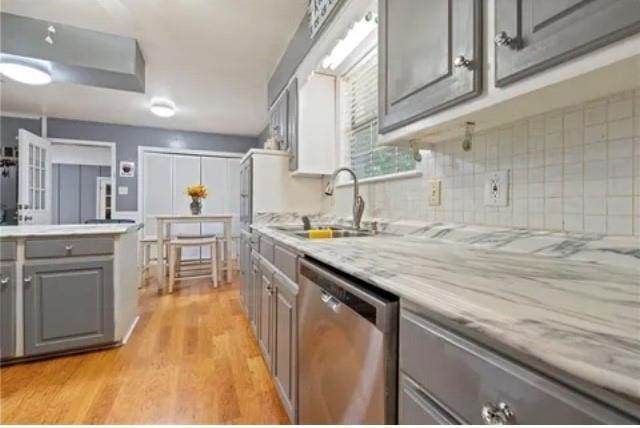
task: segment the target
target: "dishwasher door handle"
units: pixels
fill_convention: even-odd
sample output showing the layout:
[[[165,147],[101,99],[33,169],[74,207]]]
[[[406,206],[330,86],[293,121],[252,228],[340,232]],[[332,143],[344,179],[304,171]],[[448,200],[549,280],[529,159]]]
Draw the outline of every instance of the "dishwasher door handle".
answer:
[[[326,304],[333,312],[337,312],[338,309],[340,305],[340,302],[328,293],[324,291],[321,291],[321,298],[322,302]]]

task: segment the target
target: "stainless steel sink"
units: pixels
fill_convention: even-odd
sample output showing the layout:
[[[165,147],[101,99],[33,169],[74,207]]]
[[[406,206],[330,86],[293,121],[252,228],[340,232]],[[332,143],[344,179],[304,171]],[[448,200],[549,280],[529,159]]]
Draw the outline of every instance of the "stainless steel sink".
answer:
[[[332,238],[323,238],[326,239],[330,239],[350,237],[359,237],[374,236],[375,232],[367,230],[350,230],[341,229],[337,230],[333,230]],[[309,239],[308,235],[308,231],[303,231],[301,232],[294,232],[294,234],[303,238]],[[322,238],[316,238],[319,239],[324,239]]]
[[[330,225],[320,225],[312,227],[315,230],[332,230],[332,238],[324,238],[326,239],[352,237],[363,237],[376,235],[376,231],[365,229],[355,229],[344,226]],[[297,236],[302,238],[309,239],[308,234],[309,231],[301,227],[274,227],[277,229]],[[317,239],[323,239],[322,237]]]

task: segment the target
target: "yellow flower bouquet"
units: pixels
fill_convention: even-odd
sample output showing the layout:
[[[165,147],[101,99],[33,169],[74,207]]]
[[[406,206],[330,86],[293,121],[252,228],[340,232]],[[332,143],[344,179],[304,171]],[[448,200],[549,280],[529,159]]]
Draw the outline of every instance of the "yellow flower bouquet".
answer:
[[[203,199],[207,197],[208,195],[208,189],[206,185],[198,184],[194,185],[192,185],[187,187],[186,191],[187,195],[193,198]]]
[[[190,208],[193,215],[197,215],[201,214],[202,208],[202,199],[205,199],[208,195],[208,190],[207,186],[200,184],[195,184],[197,185],[188,186],[186,190],[187,195],[193,199],[190,205]]]

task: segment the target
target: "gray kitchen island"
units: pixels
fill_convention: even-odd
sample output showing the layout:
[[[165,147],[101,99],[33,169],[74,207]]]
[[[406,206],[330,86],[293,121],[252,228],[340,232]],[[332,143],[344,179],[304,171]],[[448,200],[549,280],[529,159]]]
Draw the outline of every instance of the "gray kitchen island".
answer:
[[[60,354],[120,345],[126,342],[138,319],[138,298],[137,245],[139,224],[99,224],[95,225],[44,225],[0,227],[0,288],[1,330],[0,355],[3,363],[27,360]]]

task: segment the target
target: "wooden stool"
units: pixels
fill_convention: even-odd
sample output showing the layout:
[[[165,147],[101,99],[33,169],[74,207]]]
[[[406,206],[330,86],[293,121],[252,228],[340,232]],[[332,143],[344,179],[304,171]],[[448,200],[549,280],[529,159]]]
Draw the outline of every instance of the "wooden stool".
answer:
[[[207,238],[181,239],[174,239],[169,242],[169,293],[173,292],[175,282],[187,279],[206,278],[211,278],[216,289],[218,285],[217,243],[216,236]],[[211,257],[209,262],[210,268],[204,267],[205,274],[202,267],[203,263],[193,263],[183,264],[180,259],[181,255],[181,250],[186,247],[210,247]]]
[[[139,288],[143,288],[147,283],[147,279],[146,275],[151,261],[151,248],[155,245],[157,245],[157,238],[153,237],[149,237],[140,239],[138,247],[139,249]],[[160,249],[156,255],[156,261],[160,260],[164,263],[166,262],[168,254],[167,245],[170,239],[165,239],[162,251],[162,255],[160,257]]]

